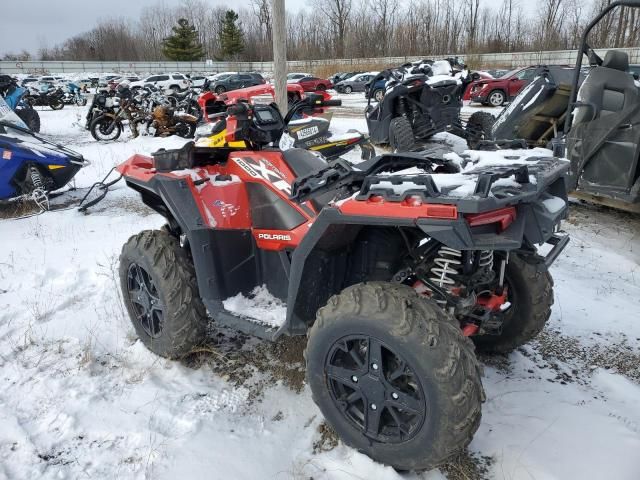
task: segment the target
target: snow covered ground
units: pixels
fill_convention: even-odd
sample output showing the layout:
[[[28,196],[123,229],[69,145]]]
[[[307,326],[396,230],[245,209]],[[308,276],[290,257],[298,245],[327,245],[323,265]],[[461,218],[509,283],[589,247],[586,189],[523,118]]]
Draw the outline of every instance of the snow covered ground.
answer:
[[[637,218],[591,207],[575,206],[565,227],[573,239],[552,270],[556,285],[556,299],[550,323],[538,340],[506,357],[483,358],[487,398],[480,427],[466,455],[438,471],[400,475],[337,442],[326,428],[303,380],[302,339],[287,339],[272,345],[222,330],[211,331],[210,347],[181,363],[156,358],[136,340],[120,299],[117,271],[119,249],[131,234],[163,225],[163,219],[141,205],[136,194],[121,183],[86,216],[72,209],[20,220],[0,219],[0,479],[245,479],[478,479],[595,479],[637,480],[640,476],[640,224]],[[61,112],[41,111],[43,130],[94,162],[77,176],[78,187],[88,186],[134,152],[149,153],[161,147],[178,147],[184,140],[143,138],[98,145],[82,127],[84,110],[67,106]],[[334,131],[365,127],[361,114],[334,119]]]

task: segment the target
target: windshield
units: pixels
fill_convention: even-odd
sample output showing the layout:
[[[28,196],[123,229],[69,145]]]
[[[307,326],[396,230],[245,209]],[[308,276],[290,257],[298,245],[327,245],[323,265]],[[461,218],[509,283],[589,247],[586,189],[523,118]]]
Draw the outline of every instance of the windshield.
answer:
[[[7,126],[12,127],[17,127],[21,129],[27,129],[26,125],[10,107],[2,96],[0,96],[0,123]]]

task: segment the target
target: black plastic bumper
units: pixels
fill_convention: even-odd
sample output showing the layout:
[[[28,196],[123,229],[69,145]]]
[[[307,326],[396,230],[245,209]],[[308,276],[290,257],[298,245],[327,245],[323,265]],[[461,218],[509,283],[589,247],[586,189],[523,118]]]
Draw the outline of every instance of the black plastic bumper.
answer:
[[[548,243],[554,246],[553,247],[544,258],[544,263],[547,268],[551,266],[560,254],[565,248],[569,242],[570,238],[569,235],[565,235],[561,236],[557,234],[555,234],[547,240],[547,244]]]

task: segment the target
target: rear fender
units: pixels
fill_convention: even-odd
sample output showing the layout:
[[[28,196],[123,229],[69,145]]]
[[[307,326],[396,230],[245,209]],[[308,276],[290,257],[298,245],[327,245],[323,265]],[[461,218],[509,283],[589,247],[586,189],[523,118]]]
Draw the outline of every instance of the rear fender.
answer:
[[[282,334],[301,335],[306,333],[308,327],[313,323],[317,309],[325,304],[329,297],[342,289],[349,252],[349,247],[363,227],[415,227],[414,219],[351,216],[343,215],[335,208],[325,208],[320,213],[301,242],[292,254],[289,281],[287,319],[276,334],[276,338]]]

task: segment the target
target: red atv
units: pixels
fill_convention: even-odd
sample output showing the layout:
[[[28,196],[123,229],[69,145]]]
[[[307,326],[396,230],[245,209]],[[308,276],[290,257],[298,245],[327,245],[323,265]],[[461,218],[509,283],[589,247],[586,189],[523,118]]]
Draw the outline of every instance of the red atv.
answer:
[[[226,109],[229,141],[243,140],[248,149],[202,149],[190,143],[180,150],[160,150],[151,157],[135,155],[118,167],[129,186],[139,192],[144,203],[167,218],[166,228],[135,234],[122,248],[119,271],[123,297],[137,334],[150,350],[169,359],[184,356],[206,340],[207,325],[212,321],[273,341],[282,335],[307,335],[306,362],[308,382],[315,402],[343,441],[376,460],[403,470],[433,468],[467,446],[479,425],[484,397],[480,368],[474,350],[503,353],[527,342],[543,329],[553,303],[552,280],[547,270],[569,240],[555,233],[566,212],[565,161],[548,157],[530,158],[517,165],[489,166],[456,174],[458,166],[436,154],[385,154],[353,167],[342,159],[330,163],[306,150],[274,148],[286,127],[276,106],[238,103]],[[276,327],[259,314],[233,310],[228,299],[255,295],[256,287],[286,304],[286,313]],[[534,245],[552,243],[546,256],[539,255]],[[459,180],[473,188],[464,196],[456,186]]]

